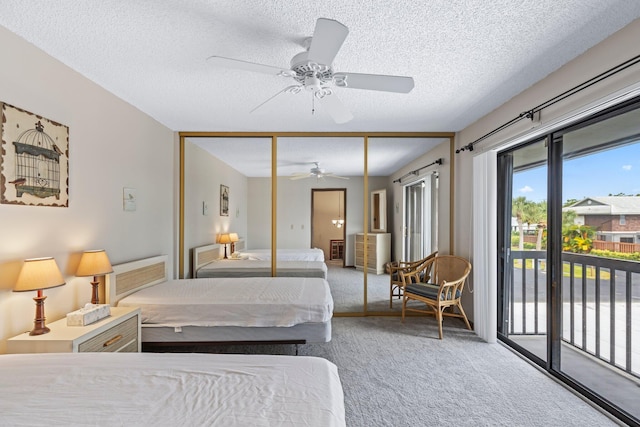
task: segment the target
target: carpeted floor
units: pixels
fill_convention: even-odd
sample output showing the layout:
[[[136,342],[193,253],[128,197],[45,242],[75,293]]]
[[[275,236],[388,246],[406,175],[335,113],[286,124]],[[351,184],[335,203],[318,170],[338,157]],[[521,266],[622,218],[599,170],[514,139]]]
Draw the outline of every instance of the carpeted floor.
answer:
[[[337,365],[344,390],[347,426],[508,426],[598,426],[617,425],[613,421],[571,392],[500,344],[489,345],[483,342],[472,332],[465,329],[462,322],[454,319],[445,320],[444,340],[437,339],[437,328],[433,318],[409,317],[403,325],[398,317],[333,317],[333,339],[330,343],[299,345],[299,354],[326,358]],[[262,346],[233,346],[197,347],[179,350],[226,353],[295,354],[294,345],[266,345]]]
[[[342,268],[341,262],[335,262],[330,261],[326,262],[328,269],[328,280],[334,301],[334,311],[338,313],[351,312],[363,312],[364,302],[364,273],[351,267]],[[394,311],[399,312],[401,309],[401,302],[398,298],[394,300],[393,310],[389,308],[389,275],[385,274],[377,275],[369,273],[367,276],[367,310],[371,312],[374,311]]]

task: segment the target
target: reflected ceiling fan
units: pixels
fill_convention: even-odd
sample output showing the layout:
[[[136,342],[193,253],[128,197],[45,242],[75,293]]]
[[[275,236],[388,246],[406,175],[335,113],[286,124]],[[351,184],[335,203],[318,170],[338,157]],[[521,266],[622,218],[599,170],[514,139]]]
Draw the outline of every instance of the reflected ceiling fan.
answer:
[[[315,177],[316,179],[331,178],[346,179],[350,179],[347,177],[339,176],[334,174],[330,172],[326,172],[325,169],[319,167],[319,162],[312,162],[315,166],[311,168],[309,172],[294,173],[288,178],[291,180],[296,180]]]
[[[312,100],[317,100],[336,123],[344,123],[353,119],[353,115],[336,96],[334,92],[334,87],[383,91],[401,93],[408,93],[414,88],[413,77],[373,74],[367,74],[344,72],[335,72],[332,67],[333,60],[341,47],[349,31],[346,26],[337,21],[325,18],[319,18],[316,23],[315,29],[312,37],[306,38],[302,45],[307,50],[294,56],[290,62],[290,69],[277,67],[218,56],[211,56],[208,60],[214,64],[219,66],[293,78],[295,83],[286,87],[253,109],[251,113],[266,109],[273,99],[284,93],[297,94],[304,90],[312,93]]]

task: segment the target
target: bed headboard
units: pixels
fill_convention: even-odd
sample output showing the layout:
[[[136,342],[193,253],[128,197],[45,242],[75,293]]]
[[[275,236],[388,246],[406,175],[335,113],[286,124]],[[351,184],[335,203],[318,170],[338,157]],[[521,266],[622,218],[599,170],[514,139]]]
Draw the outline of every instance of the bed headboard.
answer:
[[[191,270],[192,277],[195,277],[195,273],[200,267],[213,261],[221,258],[221,245],[219,244],[204,245],[206,246],[197,247],[193,249],[192,258],[192,272]]]
[[[113,265],[113,272],[107,275],[105,279],[105,297],[106,303],[115,306],[120,299],[140,289],[166,281],[168,278],[168,255],[161,255],[117,265]]]
[[[195,272],[203,266],[215,260],[223,258],[223,245],[219,244],[210,244],[203,246],[193,248],[192,255],[192,277],[195,277]],[[245,243],[244,239],[239,239],[235,244],[235,250],[237,251],[245,248]],[[230,249],[228,246],[228,252]],[[229,252],[228,255],[232,255]]]

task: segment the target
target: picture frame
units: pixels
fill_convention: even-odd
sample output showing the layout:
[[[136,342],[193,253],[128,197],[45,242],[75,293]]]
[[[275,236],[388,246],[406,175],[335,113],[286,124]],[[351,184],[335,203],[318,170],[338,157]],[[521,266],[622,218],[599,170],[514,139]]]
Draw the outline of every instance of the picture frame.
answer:
[[[61,207],[69,207],[69,127],[41,116],[0,101],[0,170],[0,203],[4,204]]]
[[[220,216],[229,216],[229,187],[221,184],[220,187]]]

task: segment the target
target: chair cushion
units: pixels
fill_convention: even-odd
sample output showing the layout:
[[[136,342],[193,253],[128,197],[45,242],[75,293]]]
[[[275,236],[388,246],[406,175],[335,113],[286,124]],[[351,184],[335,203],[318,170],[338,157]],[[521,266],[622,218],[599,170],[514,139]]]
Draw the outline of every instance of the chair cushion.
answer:
[[[424,284],[410,284],[405,287],[405,294],[413,294],[425,297],[431,299],[436,300],[438,296],[439,286],[435,284],[429,283]],[[460,298],[460,291],[456,289],[456,298]],[[441,297],[440,299],[445,299]]]
[[[405,287],[405,294],[410,293],[425,297],[432,299],[436,299],[438,294],[439,287],[435,284],[425,283],[427,284],[410,284]]]

